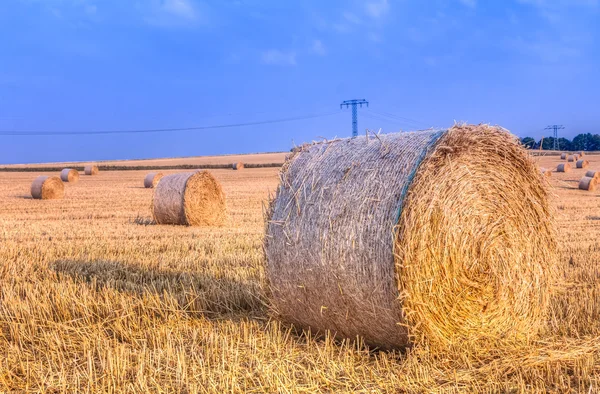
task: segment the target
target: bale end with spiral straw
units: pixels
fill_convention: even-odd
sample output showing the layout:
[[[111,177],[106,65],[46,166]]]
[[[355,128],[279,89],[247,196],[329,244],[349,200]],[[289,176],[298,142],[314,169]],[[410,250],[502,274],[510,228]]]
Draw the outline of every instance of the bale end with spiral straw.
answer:
[[[144,187],[147,188],[155,188],[163,176],[163,174],[159,172],[159,173],[148,173],[144,179]]]
[[[320,331],[330,330],[343,338],[362,337],[366,343],[383,348],[401,348],[424,339],[431,346],[470,342],[485,344],[497,340],[521,341],[540,330],[547,312],[549,284],[555,269],[556,247],[547,187],[536,165],[516,139],[503,129],[484,125],[456,125],[450,129],[368,136],[329,141],[308,146],[290,156],[281,171],[281,181],[274,200],[270,203],[265,242],[267,272],[274,306],[281,318],[299,327]]]
[[[31,186],[31,194],[34,199],[40,199],[44,200],[51,199],[59,199],[63,198],[64,194],[64,185],[62,180],[57,176],[38,176],[33,182]]]
[[[595,191],[597,186],[598,180],[598,178],[585,176],[580,180],[579,185],[579,189],[584,190],[591,191]]]
[[[187,225],[192,226],[220,226],[225,223],[226,215],[225,197],[221,185],[207,170],[193,173],[181,173],[164,176],[157,185],[154,191],[152,207],[154,220],[159,224]]]
[[[75,183],[78,182],[79,178],[79,172],[74,169],[66,168],[61,171],[60,177],[63,182]]]
[[[99,172],[98,166],[94,165],[88,165],[87,167],[86,165],[84,171],[85,175],[97,175]]]

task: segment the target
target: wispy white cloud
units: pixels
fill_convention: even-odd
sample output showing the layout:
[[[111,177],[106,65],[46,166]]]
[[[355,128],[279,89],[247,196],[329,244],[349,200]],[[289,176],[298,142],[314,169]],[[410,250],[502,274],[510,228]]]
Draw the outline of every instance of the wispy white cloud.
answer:
[[[388,13],[390,8],[389,1],[387,0],[379,0],[375,1],[370,1],[365,4],[365,10],[368,15],[373,18],[378,18],[382,17]]]
[[[270,49],[262,53],[261,58],[262,63],[268,65],[291,66],[296,66],[296,52],[292,51],[282,51],[274,49]]]
[[[144,15],[144,20],[149,24],[162,27],[188,27],[197,25],[203,21],[202,14],[199,9],[199,3],[193,3],[189,0],[150,0],[138,4],[138,7]]]
[[[312,50],[312,52],[321,56],[327,55],[326,54],[327,52],[322,42],[322,41],[317,39],[313,41]]]

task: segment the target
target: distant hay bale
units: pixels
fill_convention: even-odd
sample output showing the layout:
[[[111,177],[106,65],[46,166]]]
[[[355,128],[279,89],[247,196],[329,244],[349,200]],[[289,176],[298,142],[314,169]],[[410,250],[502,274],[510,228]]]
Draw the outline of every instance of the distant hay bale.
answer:
[[[567,157],[567,161],[570,162],[576,162],[577,160],[575,156],[576,155],[570,155]]]
[[[66,168],[61,171],[60,179],[64,182],[74,183],[78,182],[79,178],[79,172],[74,169]]]
[[[57,176],[38,176],[33,182],[31,186],[31,194],[34,199],[59,199],[63,198],[64,194],[64,185],[61,179]]]
[[[244,163],[242,162],[238,162],[233,164],[233,169],[235,170],[239,170],[244,169]]]
[[[598,178],[585,176],[580,180],[579,185],[579,189],[584,190],[591,191],[595,191],[597,186],[598,180]]]
[[[568,163],[562,163],[557,166],[557,172],[569,172],[571,169],[571,165]]]
[[[587,171],[585,175],[585,177],[598,178],[600,178],[600,171]]]
[[[589,165],[589,161],[581,159],[576,162],[576,167],[579,168],[587,168]]]
[[[564,160],[567,158],[567,154],[566,153],[562,153],[560,157],[563,161]]]
[[[549,169],[543,168],[543,166],[540,170],[541,174],[546,177],[551,177],[552,175],[552,171]]]
[[[290,157],[282,168],[280,186],[269,208],[265,244],[267,274],[274,306],[280,318],[299,327],[321,332],[329,330],[341,338],[363,338],[367,344],[384,348],[402,348],[423,337],[430,345],[444,346],[469,341],[484,343],[499,338],[523,340],[542,326],[548,303],[548,287],[555,268],[556,246],[547,189],[537,167],[516,138],[499,127],[458,125],[448,130],[366,136],[331,141],[305,146]]]
[[[86,165],[84,171],[85,175],[97,175],[99,172],[98,166],[94,165],[88,165],[87,167]]]
[[[581,157],[585,156],[585,152],[583,151],[579,151],[578,153],[580,157]]]
[[[147,188],[152,188],[156,187],[156,186],[163,176],[163,174],[159,172],[160,173],[151,173],[147,174],[144,180],[144,187]]]
[[[181,173],[165,176],[160,180],[155,189],[153,199],[153,218],[159,224],[168,224],[198,226],[220,226],[224,224],[226,217],[225,196],[218,181],[207,171],[190,173]]]

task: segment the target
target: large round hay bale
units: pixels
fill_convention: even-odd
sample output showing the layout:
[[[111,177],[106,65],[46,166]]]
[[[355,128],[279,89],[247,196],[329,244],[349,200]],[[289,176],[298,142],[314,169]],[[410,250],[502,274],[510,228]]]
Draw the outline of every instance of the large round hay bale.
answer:
[[[556,247],[546,185],[537,167],[516,138],[500,127],[480,126],[455,126],[449,130],[391,134],[374,137],[363,136],[310,145],[291,156],[282,169],[280,186],[270,208],[265,241],[267,272],[274,306],[281,318],[299,327],[320,331],[329,330],[344,338],[362,337],[368,344],[385,348],[403,347],[423,337],[431,344],[458,344],[464,341],[485,342],[501,338],[521,340],[535,333],[543,323],[548,301],[548,286],[554,271]]]
[[[33,182],[31,186],[31,194],[34,199],[59,199],[63,198],[64,194],[64,185],[62,180],[57,176],[38,176]]]
[[[64,182],[74,183],[78,182],[79,178],[79,172],[74,169],[66,168],[61,171],[60,179]]]
[[[97,175],[99,172],[98,166],[94,165],[87,165],[89,166],[85,166],[84,171],[85,175]]]
[[[576,158],[575,155],[570,155],[567,157],[567,161],[570,162],[576,162]]]
[[[224,224],[226,217],[225,196],[218,181],[207,171],[191,173],[181,173],[165,176],[160,181],[155,189],[153,199],[153,212],[154,220],[159,224],[168,224],[198,226],[219,226]]]
[[[244,169],[244,163],[242,162],[236,162],[238,163],[234,163],[232,167],[233,167],[234,170],[239,170]]]
[[[147,174],[144,180],[144,187],[147,188],[152,188],[156,187],[156,186],[163,176],[163,174],[159,172],[160,173],[151,173]]]
[[[581,159],[576,162],[576,167],[579,168],[587,168],[589,165],[589,161]]]
[[[595,171],[591,170],[586,172],[585,177],[598,178],[600,178],[600,171]]]
[[[568,163],[562,163],[557,166],[557,172],[569,172],[571,169],[571,165]]]
[[[596,190],[598,179],[594,177],[589,177],[585,176],[580,180],[579,185],[579,189],[584,190],[592,191]]]
[[[567,154],[566,153],[562,153],[560,157],[563,161],[564,160],[567,158]]]

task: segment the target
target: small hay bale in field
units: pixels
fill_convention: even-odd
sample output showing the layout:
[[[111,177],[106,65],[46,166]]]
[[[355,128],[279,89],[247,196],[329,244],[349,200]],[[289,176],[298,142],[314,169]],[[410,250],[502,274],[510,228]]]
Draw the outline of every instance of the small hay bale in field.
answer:
[[[571,165],[568,163],[562,163],[557,166],[557,172],[569,172],[571,169]]]
[[[87,167],[86,165],[84,171],[85,175],[97,175],[99,172],[98,166],[94,165],[88,165]]]
[[[567,157],[567,161],[570,162],[576,162],[576,158],[575,155],[570,155]]]
[[[64,182],[74,183],[78,182],[79,178],[79,173],[77,170],[73,169],[66,168],[61,171],[60,179]]]
[[[299,327],[319,331],[330,330],[342,338],[362,337],[366,343],[383,348],[401,348],[423,338],[431,345],[445,346],[470,341],[481,344],[498,339],[523,340],[543,326],[548,304],[548,287],[555,270],[556,246],[548,191],[536,165],[515,137],[499,127],[457,125],[448,130],[390,134],[375,137],[363,136],[308,145],[291,155],[281,170],[281,181],[274,200],[270,203],[265,241],[267,272],[274,307],[282,319]]]
[[[598,178],[600,178],[600,171],[595,171],[591,170],[586,172],[585,177]]]
[[[244,169],[244,163],[242,162],[236,162],[238,163],[234,163],[232,166],[234,170],[239,170]]]
[[[551,177],[552,175],[552,171],[549,169],[543,168],[543,166],[540,170],[541,174],[546,177]]]
[[[151,173],[147,174],[144,180],[144,187],[147,188],[152,188],[156,187],[156,186],[163,176],[163,174],[159,172],[160,173]]]
[[[563,161],[564,160],[567,158],[567,154],[566,153],[562,153],[560,157]]]
[[[193,173],[181,173],[165,176],[160,181],[155,189],[153,197],[153,218],[159,224],[166,224],[200,226],[220,226],[224,224],[226,217],[225,196],[219,183],[207,170]]]
[[[581,157],[585,156],[585,152],[583,151],[579,151],[578,153],[580,157]]]
[[[34,199],[59,199],[63,198],[64,194],[64,185],[61,179],[57,176],[38,176],[33,182],[31,186],[31,194]]]
[[[589,161],[581,159],[576,162],[576,167],[579,168],[587,168],[589,165]]]
[[[593,191],[596,189],[598,180],[597,178],[584,176],[580,181],[579,184],[579,189],[584,190]]]

